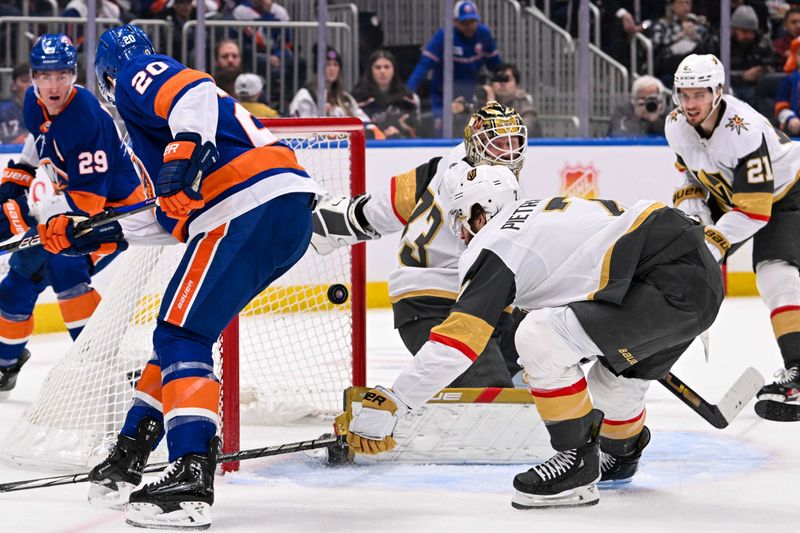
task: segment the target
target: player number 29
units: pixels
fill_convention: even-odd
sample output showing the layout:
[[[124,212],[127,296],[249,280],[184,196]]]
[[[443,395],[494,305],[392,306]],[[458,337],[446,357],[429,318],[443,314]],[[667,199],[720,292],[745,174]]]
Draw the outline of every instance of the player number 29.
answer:
[[[767,156],[750,158],[746,163],[747,175],[747,180],[750,184],[767,182],[773,180],[770,162]]]
[[[81,152],[78,157],[79,164],[78,168],[80,174],[102,173],[108,171],[108,165],[106,153],[102,150],[93,152]]]
[[[131,86],[141,95],[143,95],[145,91],[153,81],[151,76],[156,76],[167,70],[168,66],[165,62],[156,61],[147,65],[144,70],[137,72],[133,77],[131,81]]]

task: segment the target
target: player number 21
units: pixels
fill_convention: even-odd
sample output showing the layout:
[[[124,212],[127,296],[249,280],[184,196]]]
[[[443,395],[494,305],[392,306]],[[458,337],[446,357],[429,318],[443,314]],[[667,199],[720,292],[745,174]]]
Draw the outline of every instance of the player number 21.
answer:
[[[137,72],[133,77],[131,81],[131,86],[141,95],[143,95],[145,90],[149,87],[153,80],[151,76],[156,76],[167,70],[168,66],[165,62],[156,61],[147,65],[144,70]]]
[[[761,157],[754,157],[748,160],[746,164],[747,172],[747,179],[748,183],[762,183],[770,181],[773,181],[773,177],[770,162],[768,156],[763,156]]]

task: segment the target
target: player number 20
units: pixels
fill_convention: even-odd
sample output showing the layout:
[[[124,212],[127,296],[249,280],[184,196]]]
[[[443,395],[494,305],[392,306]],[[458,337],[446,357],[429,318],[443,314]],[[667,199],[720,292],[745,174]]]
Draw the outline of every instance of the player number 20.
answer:
[[[752,184],[773,181],[773,177],[770,162],[767,156],[763,156],[761,157],[755,157],[748,160],[746,165],[747,173],[747,181]]]
[[[153,80],[151,76],[156,76],[167,70],[168,66],[165,62],[156,61],[147,65],[144,70],[137,72],[133,77],[131,81],[131,86],[142,96]]]

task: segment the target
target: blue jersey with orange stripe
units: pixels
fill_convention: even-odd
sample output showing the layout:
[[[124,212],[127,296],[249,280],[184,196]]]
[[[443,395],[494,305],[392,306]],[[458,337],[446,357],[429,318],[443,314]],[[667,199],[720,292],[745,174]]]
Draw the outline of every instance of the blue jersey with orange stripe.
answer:
[[[24,105],[24,118],[26,127],[33,135],[40,164],[65,196],[71,209],[91,214],[97,213],[108,207],[131,204],[144,199],[143,187],[134,167],[130,151],[123,143],[112,117],[91,93],[82,87],[75,85],[63,110],[56,116],[50,116],[44,105],[37,97],[32,87],[27,90]]]
[[[151,177],[155,178],[161,169],[164,149],[179,131],[195,131],[199,124],[212,124],[210,133],[219,153],[218,161],[206,170],[200,191],[206,206],[192,212],[188,218],[176,219],[168,217],[159,209],[156,214],[159,223],[181,241],[186,241],[191,235],[210,230],[275,197],[295,192],[319,192],[316,184],[297,162],[294,152],[275,137],[235,100],[215,86],[213,78],[205,73],[189,69],[169,56],[154,54],[137,56],[128,61],[120,71],[115,83],[115,98],[118,111],[125,122],[135,151]],[[210,110],[193,108],[186,103],[205,90],[214,90],[218,114],[203,121],[203,113]]]

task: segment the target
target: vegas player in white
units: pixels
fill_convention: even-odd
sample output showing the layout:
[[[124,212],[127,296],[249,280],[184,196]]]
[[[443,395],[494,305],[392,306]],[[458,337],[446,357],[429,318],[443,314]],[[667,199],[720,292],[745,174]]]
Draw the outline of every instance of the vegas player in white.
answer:
[[[465,172],[478,165],[500,165],[508,167],[518,176],[524,162],[527,140],[527,131],[518,113],[513,109],[492,101],[480,109],[471,117],[464,134],[465,141],[451,150],[443,157],[435,157],[410,171],[394,176],[389,187],[373,195],[362,195],[355,198],[331,197],[321,202],[315,212],[312,245],[318,253],[326,254],[340,247],[402,231],[397,268],[390,275],[388,284],[394,317],[394,324],[409,351],[415,355],[427,340],[431,329],[445,319],[458,294],[457,259],[464,249],[463,243],[453,234],[443,229],[444,219],[440,197],[454,183],[458,183]],[[520,313],[516,310],[513,317],[506,313],[502,324],[477,361],[450,385],[454,387],[513,387],[507,366],[516,367],[517,356],[509,332]]]
[[[673,205],[705,223],[708,247],[719,261],[749,239],[753,238],[753,267],[759,292],[769,308],[773,329],[786,367],[779,372],[777,381],[762,388],[757,397],[785,402],[800,399],[800,240],[800,188],[796,184],[800,175],[800,144],[795,143],[747,104],[730,95],[723,94],[725,75],[723,65],[715,56],[693,54],[684,59],[678,67],[674,79],[676,110],[667,116],[665,132],[668,143],[677,156],[676,167],[686,175],[684,185],[675,193]]]
[[[612,201],[557,197],[540,200],[517,200],[518,184],[512,173],[502,167],[480,166],[467,172],[446,203],[448,224],[468,246],[458,263],[461,292],[447,319],[431,331],[430,339],[389,388],[370,389],[348,427],[340,416],[337,429],[356,453],[378,453],[395,447],[391,435],[398,418],[418,408],[470,364],[486,343],[503,309],[512,303],[529,312],[516,331],[515,342],[537,408],[557,454],[546,462],[515,476],[513,506],[520,509],[597,504],[597,482],[627,482],[634,475],[643,449],[649,442],[644,399],[650,381],[664,375],[696,337],[713,323],[723,298],[721,274],[717,262],[704,243],[703,227],[678,210],[650,201],[640,201],[625,210]],[[585,360],[596,361],[585,376],[580,364]]]

